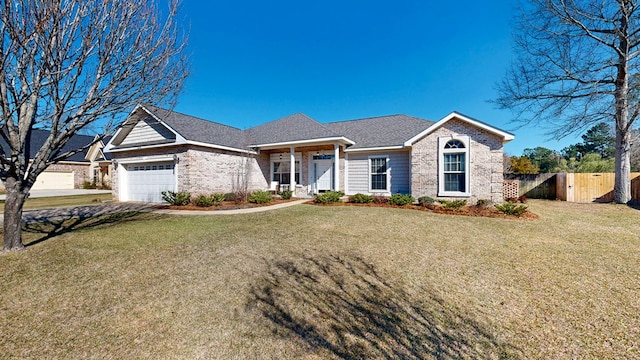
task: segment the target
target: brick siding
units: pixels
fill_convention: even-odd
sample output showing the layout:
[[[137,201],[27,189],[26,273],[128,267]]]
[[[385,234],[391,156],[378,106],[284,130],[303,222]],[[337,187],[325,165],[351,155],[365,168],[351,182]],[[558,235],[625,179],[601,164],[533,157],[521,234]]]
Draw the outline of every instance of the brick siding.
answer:
[[[470,198],[465,198],[471,205],[481,199],[486,199],[495,202],[503,202],[503,149],[501,137],[492,134],[480,128],[474,127],[463,121],[453,119],[418,141],[413,145],[411,155],[411,179],[412,195],[417,198],[423,196],[428,196],[434,198],[438,198],[438,165],[439,159],[438,138],[453,135],[469,135],[471,144],[469,149],[470,177]]]

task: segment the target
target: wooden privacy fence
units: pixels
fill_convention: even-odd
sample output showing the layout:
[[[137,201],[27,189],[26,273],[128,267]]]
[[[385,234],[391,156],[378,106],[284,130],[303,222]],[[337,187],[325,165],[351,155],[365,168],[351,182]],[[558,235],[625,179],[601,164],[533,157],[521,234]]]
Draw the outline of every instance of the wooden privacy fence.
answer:
[[[507,197],[514,197],[525,196],[526,198],[543,199],[556,199],[556,173],[545,173],[543,174],[505,174],[504,180],[518,180],[518,189],[519,191],[518,196],[504,196]]]
[[[548,174],[525,175],[505,174],[505,180],[517,180],[518,195],[529,198],[550,199],[557,199],[572,202],[612,202],[615,177],[615,173],[546,173]],[[640,201],[640,173],[631,173],[631,194],[634,201]]]
[[[615,177],[615,173],[560,173],[556,175],[556,197],[560,200],[572,202],[612,202],[614,198],[613,193]],[[640,201],[640,173],[631,173],[631,192],[633,201]]]

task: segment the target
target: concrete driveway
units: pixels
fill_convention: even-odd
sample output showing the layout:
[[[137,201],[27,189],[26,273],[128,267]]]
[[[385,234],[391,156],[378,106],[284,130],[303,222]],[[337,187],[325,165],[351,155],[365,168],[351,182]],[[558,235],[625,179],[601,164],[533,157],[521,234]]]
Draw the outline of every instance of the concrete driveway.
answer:
[[[92,194],[104,194],[111,193],[111,190],[80,189],[67,189],[63,190],[34,190],[30,191],[30,198],[55,197],[62,196],[85,195]],[[6,194],[0,195],[0,200],[3,201],[6,199]]]

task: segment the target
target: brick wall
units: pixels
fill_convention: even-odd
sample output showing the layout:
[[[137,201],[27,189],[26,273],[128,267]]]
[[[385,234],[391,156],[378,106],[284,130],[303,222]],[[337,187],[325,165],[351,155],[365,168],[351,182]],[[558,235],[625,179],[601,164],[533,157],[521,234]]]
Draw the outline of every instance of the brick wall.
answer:
[[[165,159],[169,156],[176,155],[177,159],[176,169],[177,173],[178,191],[185,191],[194,194],[225,193],[233,191],[233,182],[237,174],[245,169],[242,164],[246,164],[246,168],[249,172],[248,177],[248,190],[268,189],[269,163],[268,155],[263,154],[242,156],[238,153],[202,147],[182,146],[112,153],[113,159],[119,163],[118,167],[122,166],[121,162],[151,161]],[[112,172],[112,187],[114,199],[118,199],[119,195],[118,170]]]
[[[503,202],[503,152],[502,139],[480,128],[474,127],[463,121],[453,119],[415,143],[412,148],[411,157],[411,179],[412,195],[417,198],[421,196],[438,197],[438,165],[439,159],[438,138],[445,136],[458,135],[469,135],[471,144],[469,149],[470,175],[470,198],[463,198],[474,204],[478,199],[487,199],[493,202]]]
[[[213,151],[206,148],[200,147],[198,148],[190,148],[186,155],[188,184],[185,188],[193,194],[225,193],[233,191],[234,183],[242,184],[246,179],[248,191],[268,188],[268,183],[263,171],[260,166],[265,164],[264,156],[247,155],[243,155],[236,153],[221,151]],[[267,174],[269,172],[267,164]],[[265,163],[268,164],[268,158]]]

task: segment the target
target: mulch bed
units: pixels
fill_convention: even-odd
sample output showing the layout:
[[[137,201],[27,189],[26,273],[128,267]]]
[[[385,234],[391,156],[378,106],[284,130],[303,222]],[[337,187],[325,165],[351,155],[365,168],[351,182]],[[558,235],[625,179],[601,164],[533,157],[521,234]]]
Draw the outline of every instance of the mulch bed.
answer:
[[[465,206],[457,210],[446,209],[440,206],[429,208],[416,205],[398,206],[385,203],[377,203],[361,204],[345,202],[326,204],[322,204],[316,203],[313,199],[304,203],[317,206],[345,206],[395,208],[410,209],[440,214],[466,216],[500,218],[533,220],[538,219],[538,215],[531,212],[527,211],[519,217],[511,215],[507,215],[498,211],[495,207],[490,206],[486,207]],[[201,207],[191,204],[183,206],[165,205],[160,205],[155,208],[160,209],[203,211],[229,210],[240,209],[244,209],[274,205],[292,201],[297,199],[284,200],[282,199],[275,199],[267,204],[256,204],[247,202],[238,204],[231,201],[225,201],[221,206]]]
[[[499,218],[516,219],[533,220],[538,219],[538,215],[527,210],[525,213],[520,216],[508,215],[498,211],[494,206],[485,206],[481,207],[473,206],[464,206],[458,210],[446,209],[440,206],[436,206],[431,208],[415,205],[408,205],[404,206],[392,205],[385,203],[372,203],[364,204],[344,202],[325,204],[319,204],[312,200],[304,203],[319,206],[349,206],[372,207],[397,208],[417,210],[440,214],[482,217]]]
[[[183,206],[167,205],[160,205],[155,208],[160,209],[182,210],[203,211],[228,210],[253,208],[273,205],[290,202],[297,199],[291,199],[287,200],[281,199],[275,199],[267,204],[258,204],[246,202],[242,203],[236,203],[232,201],[225,201],[220,205],[218,206],[202,207],[191,204]]]

